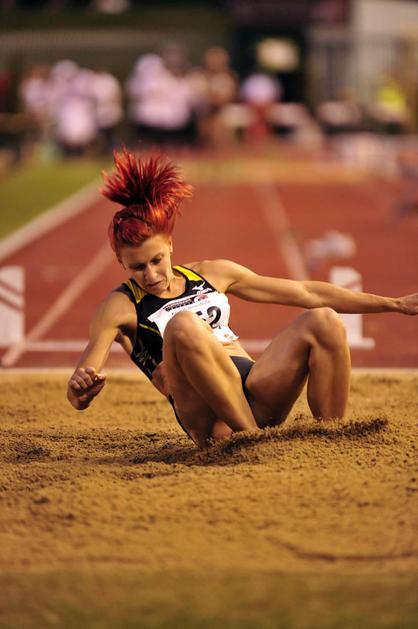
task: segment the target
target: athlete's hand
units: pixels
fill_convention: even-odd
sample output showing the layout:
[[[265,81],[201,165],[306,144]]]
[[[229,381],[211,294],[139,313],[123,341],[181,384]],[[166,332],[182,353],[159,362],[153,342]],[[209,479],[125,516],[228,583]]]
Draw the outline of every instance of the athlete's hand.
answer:
[[[79,367],[71,377],[68,383],[67,396],[71,404],[78,410],[83,410],[88,407],[93,398],[99,394],[105,384],[106,376],[97,372],[93,367],[87,367],[83,368]]]
[[[412,315],[418,315],[418,293],[416,293],[400,298],[399,303],[400,301],[400,310],[403,314]]]

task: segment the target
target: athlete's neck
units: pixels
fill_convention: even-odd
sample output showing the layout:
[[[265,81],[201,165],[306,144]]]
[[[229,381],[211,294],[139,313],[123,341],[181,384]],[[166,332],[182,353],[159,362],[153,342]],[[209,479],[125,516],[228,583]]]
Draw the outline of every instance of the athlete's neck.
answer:
[[[183,275],[179,274],[172,268],[172,273],[170,278],[168,278],[167,288],[162,292],[159,296],[163,298],[177,297],[183,293],[185,289],[186,283],[186,279]]]

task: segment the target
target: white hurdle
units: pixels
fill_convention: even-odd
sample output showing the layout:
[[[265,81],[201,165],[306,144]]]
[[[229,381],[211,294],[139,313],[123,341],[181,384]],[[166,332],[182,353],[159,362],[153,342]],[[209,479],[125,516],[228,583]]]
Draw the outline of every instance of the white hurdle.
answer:
[[[373,349],[375,346],[375,339],[363,336],[363,318],[361,314],[339,314],[344,322],[347,332],[348,340],[350,347],[357,349]],[[345,266],[337,266],[330,269],[330,282],[338,286],[355,291],[362,291],[362,277],[360,273],[351,267]]]
[[[0,267],[0,347],[9,347],[21,342],[24,338],[25,330],[25,299],[24,295],[25,283],[24,267],[16,266]]]

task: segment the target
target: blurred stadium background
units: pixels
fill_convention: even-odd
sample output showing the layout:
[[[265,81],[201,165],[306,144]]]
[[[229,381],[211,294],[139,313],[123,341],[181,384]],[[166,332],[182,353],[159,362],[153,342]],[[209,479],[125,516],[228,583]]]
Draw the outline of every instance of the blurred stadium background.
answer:
[[[329,131],[347,127],[358,130],[415,131],[417,123],[416,71],[418,60],[418,23],[416,2],[406,0],[281,0],[228,0],[144,3],[127,0],[32,0],[3,0],[0,43],[1,79],[0,105],[2,114],[21,117],[2,121],[3,135],[27,136],[30,130],[39,132],[39,116],[47,115],[46,93],[42,104],[36,90],[40,84],[56,91],[64,86],[56,82],[70,82],[80,68],[95,74],[106,69],[115,76],[121,87],[125,106],[125,121],[135,124],[135,68],[141,73],[140,56],[151,52],[162,57],[166,69],[186,83],[193,115],[197,118],[207,107],[207,99],[218,97],[218,106],[267,97],[267,82],[254,87],[242,86],[245,79],[255,73],[271,78],[270,97],[281,103],[296,103],[307,107],[310,114]],[[299,110],[273,108],[269,113],[269,123],[281,130],[292,123],[302,125],[303,117]],[[100,94],[89,93],[79,76],[78,96],[100,99]],[[208,95],[204,79],[208,74],[217,78]],[[224,48],[229,56],[216,55],[207,51],[215,46]],[[235,121],[236,127],[249,122],[244,118]],[[142,67],[142,78],[147,75],[146,62]]]

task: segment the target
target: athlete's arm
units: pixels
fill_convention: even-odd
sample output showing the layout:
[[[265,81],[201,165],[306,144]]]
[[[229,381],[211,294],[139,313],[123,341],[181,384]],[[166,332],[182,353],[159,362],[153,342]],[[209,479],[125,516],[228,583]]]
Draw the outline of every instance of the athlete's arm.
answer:
[[[89,342],[82,355],[73,374],[69,380],[67,390],[67,397],[71,404],[78,410],[83,410],[89,406],[91,402],[100,392],[104,387],[106,377],[100,372],[106,361],[112,344],[117,338],[120,333],[120,328],[125,324],[131,313],[129,300],[120,293],[114,292],[101,304],[92,319],[90,326]]]
[[[342,288],[326,282],[312,281],[299,281],[261,276],[242,266],[233,262],[225,260],[199,262],[199,270],[214,282],[218,289],[249,301],[295,306],[308,309],[328,306],[341,313],[362,313],[395,312],[411,315],[418,315],[418,293],[398,298],[392,298],[366,293],[357,292]]]

